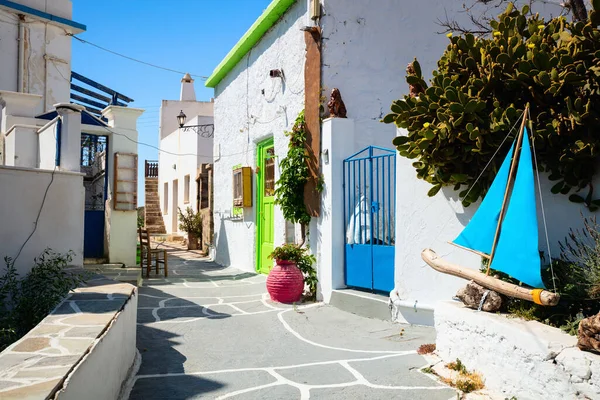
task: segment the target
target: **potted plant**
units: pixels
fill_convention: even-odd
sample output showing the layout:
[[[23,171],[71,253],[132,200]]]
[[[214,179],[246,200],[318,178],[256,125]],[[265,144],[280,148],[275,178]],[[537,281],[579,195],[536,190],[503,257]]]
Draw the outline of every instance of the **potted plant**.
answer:
[[[179,223],[179,229],[186,232],[188,235],[188,250],[197,250],[199,246],[198,242],[202,235],[202,218],[200,213],[195,213],[191,207],[187,207],[184,214],[179,207],[178,209]]]
[[[298,246],[294,244],[285,244],[274,249],[269,258],[274,259],[276,264],[271,270],[267,278],[266,286],[272,300],[283,303],[292,303],[300,300],[304,289],[304,278],[302,273],[296,264],[305,257],[307,249]]]

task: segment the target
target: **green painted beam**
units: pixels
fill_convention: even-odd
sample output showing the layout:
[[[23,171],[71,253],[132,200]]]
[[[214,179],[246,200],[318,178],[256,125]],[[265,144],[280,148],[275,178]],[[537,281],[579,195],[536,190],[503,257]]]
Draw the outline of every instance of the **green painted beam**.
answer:
[[[273,0],[263,13],[254,23],[231,50],[215,69],[209,78],[205,82],[206,87],[214,88],[242,59],[263,36],[297,0]]]

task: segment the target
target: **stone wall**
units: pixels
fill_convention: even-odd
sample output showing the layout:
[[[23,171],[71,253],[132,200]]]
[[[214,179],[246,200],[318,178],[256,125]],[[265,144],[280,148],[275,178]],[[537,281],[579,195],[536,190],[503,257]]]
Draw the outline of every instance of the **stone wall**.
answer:
[[[112,281],[100,276],[95,276],[83,287],[76,289],[49,315],[25,336],[0,353],[0,399],[39,399],[52,398],[64,400],[78,399],[111,400],[118,398],[123,383],[131,372],[135,357],[136,349],[137,288],[129,284]]]
[[[435,310],[436,345],[438,354],[446,362],[454,361],[459,358],[469,370],[475,370],[484,376],[486,388],[509,398],[514,396],[521,400],[545,398],[550,400],[583,398],[596,399],[600,398],[600,356],[579,350],[576,346],[576,337],[568,335],[560,330],[534,321],[528,321],[503,315],[476,311],[465,308],[459,302],[439,302]]]

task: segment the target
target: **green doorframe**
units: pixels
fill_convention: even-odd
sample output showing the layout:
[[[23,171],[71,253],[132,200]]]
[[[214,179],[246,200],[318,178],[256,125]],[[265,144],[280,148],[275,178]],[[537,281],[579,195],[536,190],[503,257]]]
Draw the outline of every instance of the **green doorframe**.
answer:
[[[265,185],[265,160],[267,156],[267,150],[274,148],[274,140],[271,138],[257,144],[257,161],[258,171],[257,175],[256,196],[256,268],[257,272],[266,274],[270,271],[272,263],[269,263],[267,258],[273,248],[273,243],[265,243],[265,239],[272,240],[274,233],[274,219],[272,214],[273,208],[273,197],[264,197]]]

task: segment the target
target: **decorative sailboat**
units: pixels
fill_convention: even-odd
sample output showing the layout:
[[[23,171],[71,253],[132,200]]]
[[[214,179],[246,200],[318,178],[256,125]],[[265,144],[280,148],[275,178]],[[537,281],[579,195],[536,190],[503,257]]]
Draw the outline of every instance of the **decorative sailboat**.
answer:
[[[480,255],[488,260],[487,274],[472,269],[449,263],[441,258],[431,249],[424,249],[421,256],[425,262],[437,271],[473,281],[487,288],[508,296],[535,302],[541,305],[552,306],[558,304],[560,296],[556,293],[546,290],[541,277],[541,262],[538,247],[538,227],[535,192],[532,155],[526,126],[527,106],[524,112],[519,134],[511,148],[479,208],[469,223],[452,244]],[[509,283],[489,275],[491,269],[501,271],[531,287],[529,288]]]

